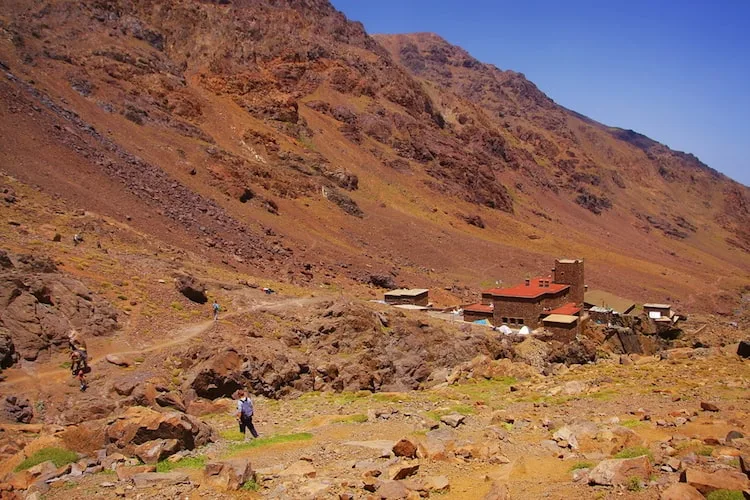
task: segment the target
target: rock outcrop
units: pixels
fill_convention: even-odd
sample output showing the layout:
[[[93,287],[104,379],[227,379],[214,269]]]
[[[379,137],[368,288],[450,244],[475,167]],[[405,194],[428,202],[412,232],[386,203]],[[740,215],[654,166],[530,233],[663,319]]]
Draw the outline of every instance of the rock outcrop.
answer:
[[[16,396],[5,396],[2,409],[2,415],[5,420],[22,423],[30,423],[34,415],[33,409],[28,399],[20,398]]]
[[[214,441],[217,437],[215,432],[212,428],[195,417],[181,413],[172,412],[162,413],[143,407],[132,407],[127,409],[125,413],[115,418],[106,428],[105,435],[108,449],[132,456],[137,456],[148,463],[153,463],[181,450],[190,450]]]
[[[195,392],[197,396],[208,399],[214,399],[222,397],[231,397],[238,390],[244,387],[244,382],[240,372],[243,361],[236,351],[231,349],[220,353],[213,357],[201,363],[194,368],[194,374],[186,385]]]
[[[181,275],[176,279],[175,284],[178,291],[191,301],[201,304],[205,304],[208,300],[206,293],[206,285],[194,277],[186,275]]]
[[[16,352],[12,337],[9,331],[5,328],[0,328],[0,369],[7,368],[17,361],[19,357],[18,353]]]
[[[43,352],[67,346],[67,336],[72,327],[80,331],[85,335],[98,336],[110,334],[119,327],[117,311],[106,301],[98,297],[81,282],[58,272],[55,264],[47,259],[28,256],[17,256],[11,269],[0,273],[0,359],[6,365],[16,359],[16,353],[23,359],[33,361]]]

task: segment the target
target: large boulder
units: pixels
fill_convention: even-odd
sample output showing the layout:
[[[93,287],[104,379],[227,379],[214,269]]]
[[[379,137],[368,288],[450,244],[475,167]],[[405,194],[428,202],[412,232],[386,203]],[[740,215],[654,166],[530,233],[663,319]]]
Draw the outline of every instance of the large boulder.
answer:
[[[105,438],[111,452],[117,451],[132,456],[148,456],[157,455],[160,459],[182,450],[190,450],[216,440],[216,433],[212,428],[195,417],[181,413],[173,412],[162,413],[143,407],[130,407],[121,415],[115,418],[106,428]],[[149,446],[140,446],[149,443]]]
[[[576,339],[568,343],[550,342],[551,346],[547,361],[551,363],[562,363],[567,365],[574,364],[584,364],[596,361],[596,351],[597,347],[596,343],[586,338],[581,339]]]
[[[697,490],[693,487],[684,483],[674,483],[661,493],[660,500],[704,500],[705,497]]]
[[[750,358],[750,341],[746,341],[744,340],[739,343],[737,353],[740,357],[747,358],[745,359]]]
[[[156,439],[144,443],[134,448],[133,452],[144,464],[155,464],[177,452],[179,444],[176,439]]]
[[[190,300],[200,304],[205,304],[208,300],[206,293],[206,285],[195,278],[195,277],[187,275],[182,275],[177,278],[175,283],[177,290]]]
[[[254,473],[250,461],[246,458],[240,458],[219,462],[212,462],[206,465],[204,472],[205,480],[208,485],[221,490],[230,491],[236,491],[246,482],[254,478]]]
[[[254,394],[261,394],[267,397],[277,398],[288,394],[294,385],[305,386],[301,378],[304,374],[306,379],[310,379],[309,368],[305,360],[297,350],[288,349],[284,343],[273,339],[267,339],[253,338],[248,343],[248,358],[241,368],[243,379],[247,381],[249,387]]]
[[[30,423],[34,415],[32,406],[28,399],[20,398],[16,396],[10,395],[5,397],[2,410],[2,416],[7,420],[26,424]]]
[[[197,365],[194,371],[195,375],[187,381],[187,386],[194,391],[197,396],[208,399],[214,399],[222,397],[232,397],[233,393],[244,387],[241,371],[243,360],[235,350],[230,349],[220,353]]]
[[[648,457],[643,456],[627,459],[612,459],[604,460],[589,472],[589,483],[596,485],[614,486],[627,485],[631,478],[635,477],[648,482],[652,469]]]
[[[388,274],[371,274],[368,281],[373,285],[382,288],[388,289],[390,290],[398,288],[398,287],[392,275]]]
[[[750,490],[750,481],[746,475],[739,471],[733,470],[718,470],[711,473],[693,468],[688,468],[681,473],[680,481],[693,487],[706,496],[713,491],[718,490],[728,490],[743,491]]]
[[[392,450],[395,456],[398,457],[415,458],[417,454],[417,445],[411,439],[404,438],[399,441],[393,446]]]

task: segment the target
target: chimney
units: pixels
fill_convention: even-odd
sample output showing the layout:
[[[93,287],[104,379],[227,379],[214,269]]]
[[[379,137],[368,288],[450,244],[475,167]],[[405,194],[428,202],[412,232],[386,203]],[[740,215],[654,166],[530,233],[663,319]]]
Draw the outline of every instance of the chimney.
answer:
[[[530,286],[530,280],[531,279],[527,278],[525,280],[525,286]]]

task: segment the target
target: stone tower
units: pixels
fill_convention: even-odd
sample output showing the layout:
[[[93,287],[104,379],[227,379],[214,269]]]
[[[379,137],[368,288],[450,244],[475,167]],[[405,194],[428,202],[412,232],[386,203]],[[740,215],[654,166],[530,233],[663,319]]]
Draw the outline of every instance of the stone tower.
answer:
[[[570,291],[569,300],[576,303],[578,305],[582,305],[584,301],[585,282],[584,281],[584,263],[583,259],[556,259],[553,271],[554,283],[570,285]]]

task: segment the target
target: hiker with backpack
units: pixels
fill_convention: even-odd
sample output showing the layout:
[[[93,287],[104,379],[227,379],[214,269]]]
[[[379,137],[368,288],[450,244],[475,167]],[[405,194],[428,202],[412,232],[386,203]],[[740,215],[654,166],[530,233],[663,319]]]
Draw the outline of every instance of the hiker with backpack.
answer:
[[[246,429],[249,430],[253,437],[256,438],[259,436],[254,426],[253,421],[254,407],[252,401],[245,390],[240,390],[239,394],[239,398],[237,402],[237,412],[236,416],[239,424],[239,429],[245,438],[246,440]]]
[[[71,359],[73,375],[76,375],[78,369],[87,369],[88,365],[88,355],[86,343],[79,332],[75,330],[71,330],[68,337],[69,341],[69,346],[71,349]]]
[[[220,309],[220,307],[219,305],[215,300],[213,304],[212,303],[213,315],[214,321],[217,321]]]
[[[71,361],[71,372],[73,376],[77,376],[78,371],[83,368],[82,359],[80,352],[76,350],[73,350],[70,355]]]

